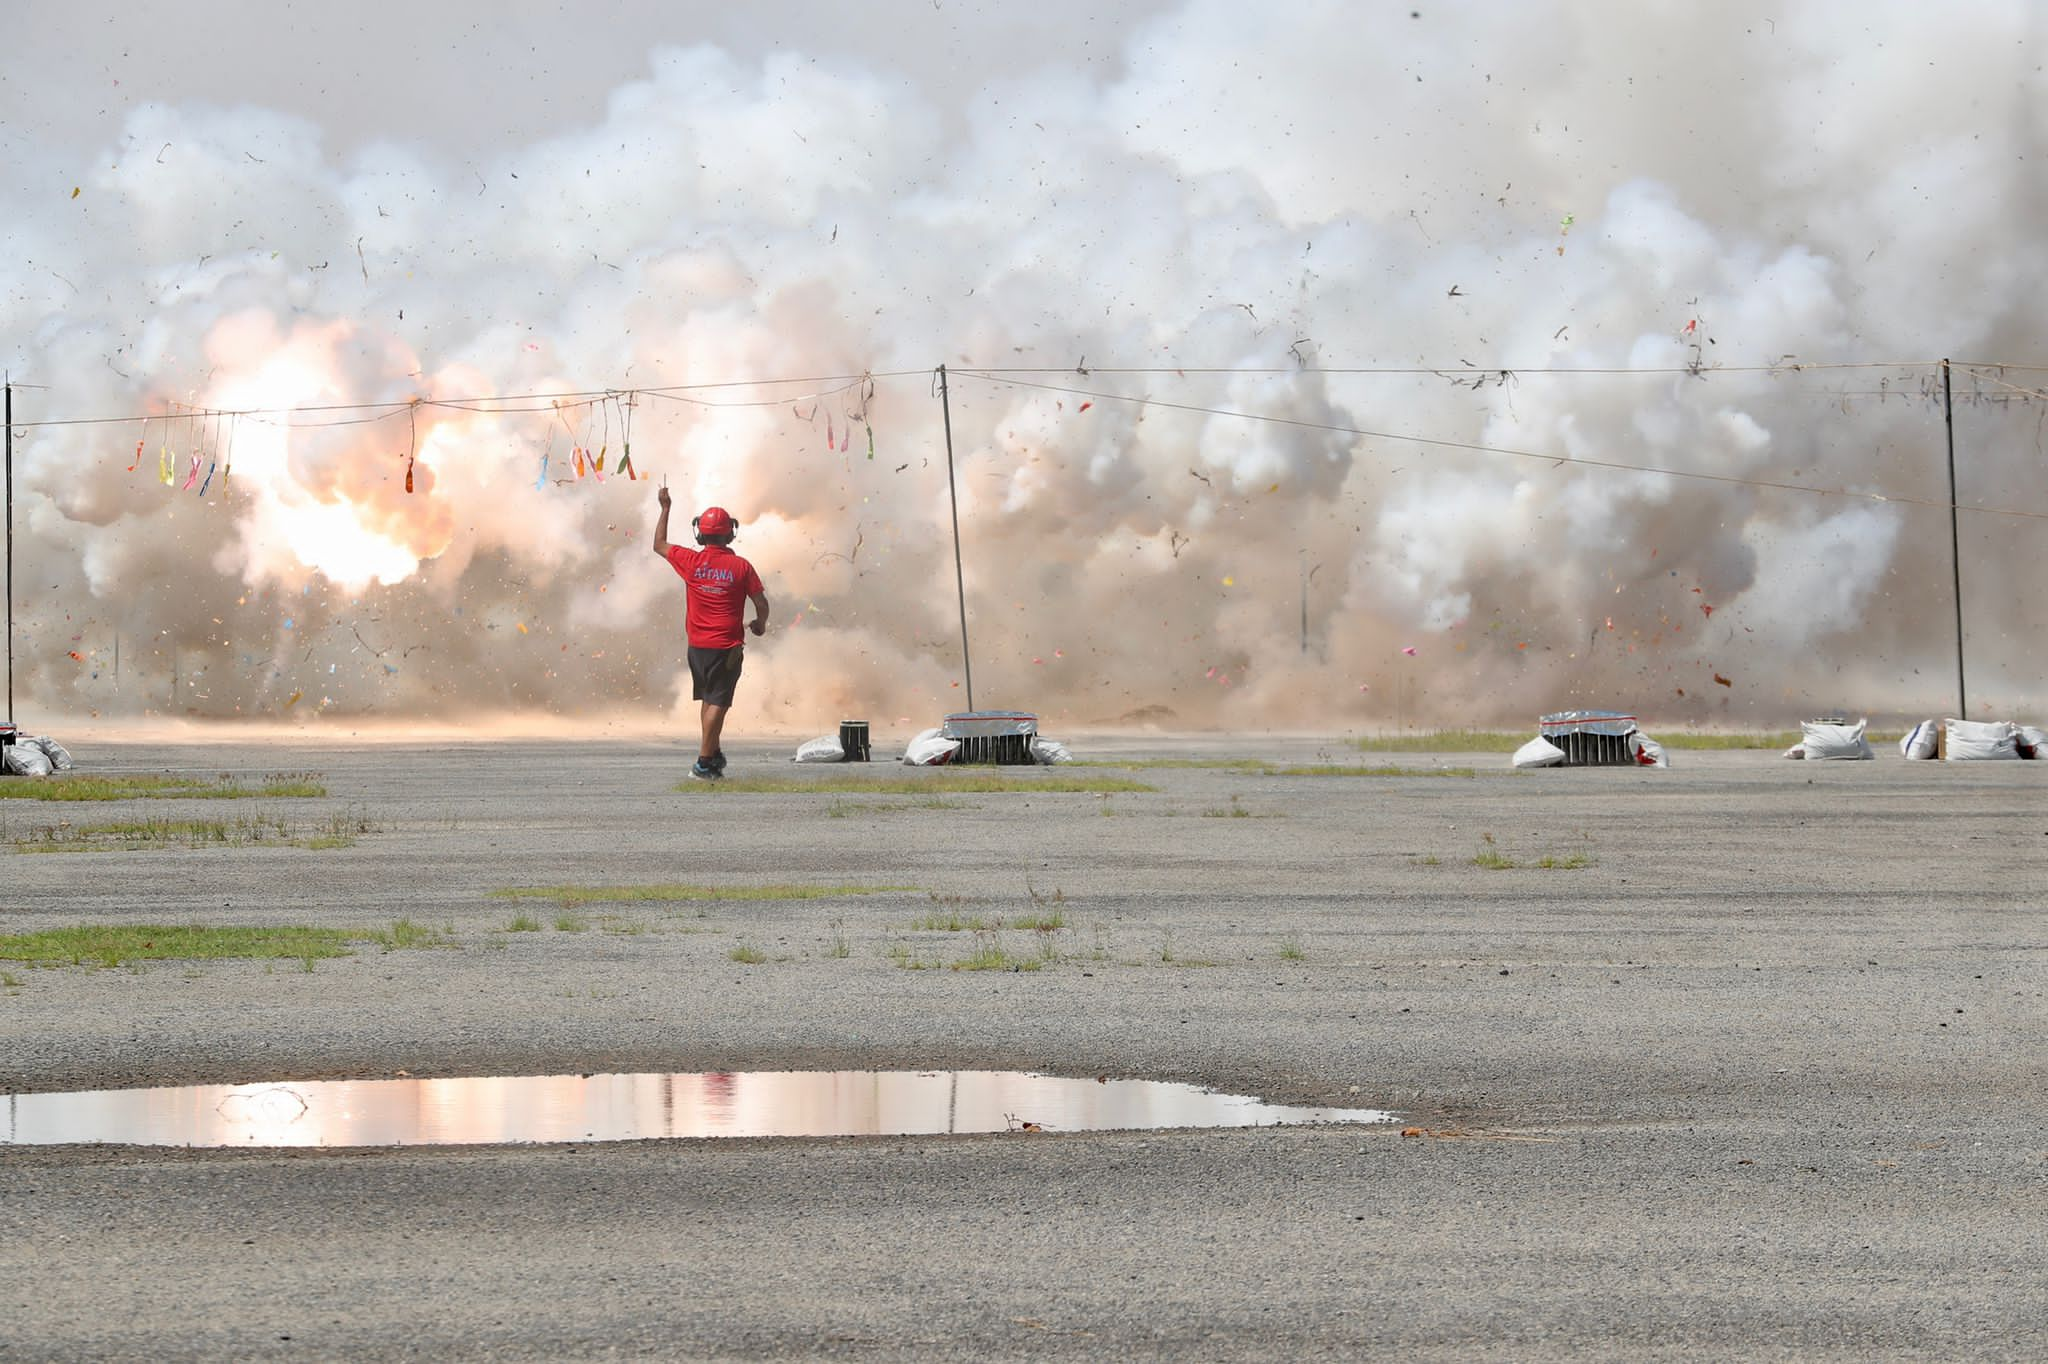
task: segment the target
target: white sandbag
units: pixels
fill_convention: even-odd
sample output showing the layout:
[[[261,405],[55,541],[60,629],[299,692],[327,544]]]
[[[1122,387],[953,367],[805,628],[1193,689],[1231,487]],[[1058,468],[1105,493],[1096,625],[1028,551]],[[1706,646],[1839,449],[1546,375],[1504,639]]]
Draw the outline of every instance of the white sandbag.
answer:
[[[950,761],[961,745],[961,741],[943,738],[939,728],[935,727],[921,732],[910,741],[906,748],[902,761],[907,765],[942,765]]]
[[[1793,760],[1802,760],[1807,756],[1803,744],[1795,744],[1787,749],[1781,756],[1786,759]]]
[[[2008,722],[1972,722],[1950,719],[1945,721],[1945,755],[1948,761],[2018,760],[2018,728]]]
[[[1638,765],[1665,768],[1670,768],[1670,762],[1663,746],[1643,735],[1638,731],[1627,736],[1628,746]]]
[[[47,737],[34,737],[24,736],[20,741],[37,747],[48,757],[55,772],[64,772],[72,770],[75,766],[75,762],[65,748],[55,740]]]
[[[806,741],[800,745],[792,761],[802,763],[841,762],[845,760],[844,749],[837,735],[828,735]]]
[[[1030,745],[1030,749],[1033,759],[1040,764],[1047,765],[1072,762],[1073,758],[1070,749],[1061,742],[1040,737],[1035,737]]]
[[[1938,726],[1934,720],[1919,722],[1914,728],[1901,738],[1900,749],[1902,756],[1909,760],[1931,760],[1937,756]]]
[[[2048,760],[2048,732],[2032,726],[2020,725],[2018,729],[2018,740],[2017,744],[2020,756],[2027,759]]]
[[[1539,736],[1526,743],[1516,750],[1511,760],[1514,768],[1521,769],[1547,767],[1563,763],[1567,755],[1562,749]]]
[[[1875,757],[1866,737],[1867,721],[1861,720],[1852,725],[1812,721],[1802,722],[1804,757],[1809,760],[1868,760]]]
[[[53,769],[50,758],[37,745],[24,741],[0,747],[0,764],[8,774],[20,776],[49,776]]]

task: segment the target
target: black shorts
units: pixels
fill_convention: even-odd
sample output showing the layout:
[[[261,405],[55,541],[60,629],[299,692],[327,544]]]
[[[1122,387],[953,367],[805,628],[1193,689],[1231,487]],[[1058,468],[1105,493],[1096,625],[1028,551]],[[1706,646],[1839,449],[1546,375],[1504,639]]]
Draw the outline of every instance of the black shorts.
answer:
[[[701,648],[692,646],[687,650],[693,685],[693,699],[717,705],[730,706],[733,702],[735,689],[742,670],[744,647],[739,645],[728,649]]]

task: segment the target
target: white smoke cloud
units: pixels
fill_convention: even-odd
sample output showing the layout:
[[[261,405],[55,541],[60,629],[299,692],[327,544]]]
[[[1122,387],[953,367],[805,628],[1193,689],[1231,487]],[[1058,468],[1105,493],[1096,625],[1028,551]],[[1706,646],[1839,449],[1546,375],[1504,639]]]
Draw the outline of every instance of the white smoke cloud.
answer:
[[[1813,706],[1929,711],[1947,705],[1946,511],[1940,437],[1925,360],[2038,358],[2030,170],[2045,149],[2039,21],[2025,4],[1813,4],[1784,19],[1752,6],[1467,5],[1294,7],[1284,21],[1218,0],[1195,0],[1131,30],[1117,72],[999,70],[960,118],[839,53],[657,48],[640,80],[588,97],[589,123],[464,163],[421,136],[336,152],[315,124],[260,107],[141,104],[89,174],[18,153],[0,347],[40,385],[20,416],[296,408],[295,415],[27,428],[20,451],[23,690],[54,711],[459,720],[514,710],[653,715],[678,704],[681,589],[647,551],[652,485],[620,477],[629,411],[636,472],[670,482],[680,507],[729,506],[777,604],[777,634],[750,650],[746,700],[763,723],[804,730],[852,713],[921,722],[964,703],[941,426],[928,372],[948,363],[977,701],[1037,707],[1054,723],[1386,725],[1404,688],[1404,720],[1522,719],[1562,703],[1617,704],[1683,719],[1779,720]],[[2011,705],[2037,705],[2045,608],[2003,586],[2040,578],[2041,522],[1965,514],[1963,550],[1985,676]],[[1965,370],[1964,502],[2042,509],[2032,406]],[[798,381],[489,412],[459,399],[781,378]],[[1712,475],[1725,483],[1525,458],[1498,450]],[[1841,360],[1900,362],[1875,370],[1753,368]],[[606,480],[575,474],[575,447],[606,455]]]

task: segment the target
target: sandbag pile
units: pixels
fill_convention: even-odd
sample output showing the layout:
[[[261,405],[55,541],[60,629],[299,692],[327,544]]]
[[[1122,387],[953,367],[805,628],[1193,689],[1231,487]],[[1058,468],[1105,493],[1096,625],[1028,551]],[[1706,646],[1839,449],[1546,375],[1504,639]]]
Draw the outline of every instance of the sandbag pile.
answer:
[[[1901,755],[1908,760],[1986,761],[2048,759],[2048,731],[2007,721],[1975,722],[1952,719],[1922,721],[1900,740]]]
[[[30,776],[45,776],[70,770],[76,765],[68,751],[55,740],[45,737],[21,735],[13,743],[0,746],[0,769],[9,775]]]
[[[1608,711],[1571,711],[1542,716],[1539,736],[1517,750],[1510,762],[1518,769],[1564,766],[1643,766],[1667,768],[1671,765],[1663,746],[1639,732],[1634,716]]]
[[[1859,720],[1852,725],[1839,717],[1802,722],[1802,741],[1787,750],[1783,756],[1790,760],[1871,760],[1875,756],[1866,736],[1867,720]]]
[[[944,737],[941,727],[934,727],[920,732],[906,746],[902,761],[906,765],[933,766],[950,764],[962,746],[963,740]],[[1070,749],[1061,742],[1033,735],[1028,749],[1034,761],[1042,766],[1074,761]]]

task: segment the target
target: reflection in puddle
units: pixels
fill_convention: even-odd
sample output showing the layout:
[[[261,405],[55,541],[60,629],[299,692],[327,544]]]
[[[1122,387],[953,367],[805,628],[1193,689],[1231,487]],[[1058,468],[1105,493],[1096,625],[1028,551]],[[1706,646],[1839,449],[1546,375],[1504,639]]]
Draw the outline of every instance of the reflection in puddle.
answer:
[[[1282,1123],[1391,1121],[1392,1114],[1374,1110],[1288,1107],[1161,1081],[1060,1078],[1016,1072],[874,1072],[863,1071],[568,1075],[193,1086],[6,1096],[0,1144],[104,1143],[188,1146],[353,1146],[598,1141],[678,1137],[822,1136],[1254,1126]]]

